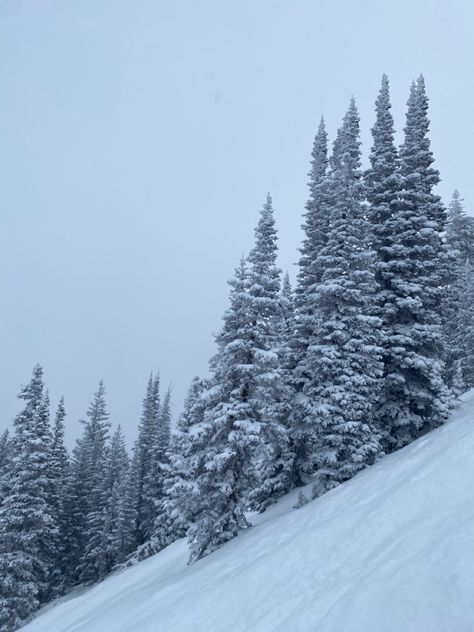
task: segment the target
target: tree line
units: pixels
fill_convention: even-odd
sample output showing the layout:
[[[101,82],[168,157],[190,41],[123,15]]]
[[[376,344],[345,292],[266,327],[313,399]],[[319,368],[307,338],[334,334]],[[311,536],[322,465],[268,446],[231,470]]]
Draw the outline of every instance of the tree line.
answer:
[[[229,300],[207,378],[194,378],[176,425],[172,429],[170,389],[162,397],[158,375],[149,376],[136,442],[129,458],[120,427],[112,433],[102,381],[94,396],[74,450],[69,455],[64,443],[65,402],[61,400],[51,421],[42,367],[35,367],[30,383],[19,391],[24,407],[14,420],[12,437],[7,430],[0,440],[0,630],[10,632],[27,620],[40,606],[77,585],[97,582],[113,570],[153,555],[178,538],[188,537],[191,562],[201,559],[250,525],[250,512],[261,512],[294,487],[312,483],[313,498],[348,480],[380,458],[444,423],[461,393],[474,386],[474,218],[467,215],[457,190],[447,209],[435,191],[439,178],[429,140],[428,100],[422,75],[410,88],[402,147],[396,147],[388,78],[384,75],[377,100],[368,170],[361,168],[359,114],[352,98],[330,151],[323,118],[314,139],[297,279],[295,291],[277,265],[278,240],[271,195],[267,196],[256,225],[254,247],[239,263],[231,280]]]

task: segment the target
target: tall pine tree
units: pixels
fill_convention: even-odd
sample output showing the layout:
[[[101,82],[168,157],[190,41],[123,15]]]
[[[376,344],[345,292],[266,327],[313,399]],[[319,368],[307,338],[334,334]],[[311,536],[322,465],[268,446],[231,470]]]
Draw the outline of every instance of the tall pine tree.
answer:
[[[314,444],[313,403],[308,394],[319,378],[314,365],[309,347],[319,329],[321,318],[317,302],[317,284],[321,282],[325,264],[321,257],[322,249],[326,246],[330,224],[330,204],[328,174],[328,140],[323,118],[313,143],[311,167],[308,184],[310,193],[306,206],[305,219],[303,226],[304,238],[300,252],[299,269],[294,301],[295,320],[291,359],[293,368],[292,382],[296,393],[292,407],[291,422],[291,433],[295,459],[294,479],[296,484],[305,483],[314,472]]]
[[[249,483],[249,465],[252,453],[258,443],[260,428],[250,396],[251,376],[253,369],[251,354],[253,339],[252,325],[249,319],[250,308],[248,266],[243,258],[230,283],[230,306],[224,316],[224,325],[217,338],[218,350],[211,362],[211,386],[206,396],[206,407],[202,420],[194,425],[192,439],[193,443],[192,458],[195,463],[195,487],[192,501],[197,510],[188,534],[191,552],[190,561],[196,560],[208,554],[225,542],[236,536],[239,530],[249,526],[245,513]]]
[[[353,98],[336,139],[331,164],[331,186],[333,201],[328,240],[320,255],[324,268],[322,279],[316,286],[317,296],[316,305],[322,317],[320,327],[310,344],[310,355],[319,382],[310,386],[309,394],[313,407],[316,441],[316,459],[317,478],[314,493],[318,494],[350,478],[362,468],[373,462],[381,451],[373,426],[374,404],[381,375],[380,321],[374,314],[374,300],[376,285],[372,268],[372,253],[369,248],[369,237],[363,201],[365,194],[360,167],[359,116]]]
[[[52,441],[50,459],[51,485],[51,506],[58,531],[54,549],[54,567],[51,579],[52,595],[60,595],[65,589],[65,568],[64,563],[66,558],[67,536],[68,523],[66,505],[66,486],[69,474],[69,456],[64,441],[64,420],[66,415],[64,403],[64,398],[61,398],[57,409],[52,435]]]
[[[7,469],[11,466],[12,451],[12,441],[10,438],[10,433],[8,429],[1,434],[0,439],[0,482],[2,477],[6,475]],[[0,483],[0,504],[3,495],[2,491],[1,482]]]
[[[368,203],[368,218],[371,231],[370,235],[371,247],[375,255],[373,266],[377,288],[375,299],[376,314],[381,318],[383,335],[381,341],[384,372],[380,393],[380,400],[377,406],[377,419],[383,419],[394,404],[388,394],[399,379],[392,368],[397,365],[400,351],[400,339],[392,330],[392,322],[399,300],[397,285],[399,263],[398,236],[400,225],[400,197],[402,186],[402,178],[399,172],[399,159],[394,140],[394,127],[391,107],[388,76],[383,75],[379,94],[376,103],[376,120],[372,129],[373,143],[369,158],[371,166],[367,172],[365,180]],[[385,447],[390,449],[390,427],[383,422],[377,424]]]
[[[474,264],[474,217],[467,215],[459,192],[455,190],[448,208],[446,231],[446,240],[448,247],[456,252],[456,259],[462,267],[467,260]]]
[[[288,374],[284,365],[287,340],[283,335],[284,320],[283,303],[280,287],[280,269],[276,266],[277,250],[277,235],[271,197],[268,195],[255,230],[255,244],[248,257],[249,271],[249,316],[252,328],[252,337],[249,355],[252,367],[249,371],[249,400],[253,400],[253,409],[260,426],[258,446],[252,456],[251,467],[253,477],[252,488],[249,494],[250,507],[260,512],[290,489],[292,483],[293,457],[289,442],[289,419],[292,390],[288,382]],[[290,307],[288,295],[285,304]],[[286,293],[290,292],[287,284]]]
[[[151,479],[152,454],[159,422],[160,402],[160,395],[159,391],[160,381],[159,376],[150,375],[144,397],[142,414],[138,430],[138,437],[134,447],[130,474],[131,486],[130,502],[132,503],[132,510],[136,515],[136,528],[135,539],[137,547],[141,546],[152,534],[155,511],[153,493],[147,488],[154,483]]]
[[[231,538],[248,525],[244,512],[248,507],[260,511],[290,488],[292,481],[293,460],[289,442],[288,421],[292,393],[287,382],[288,375],[284,362],[284,350],[288,340],[283,338],[283,305],[280,289],[280,270],[276,267],[277,237],[271,197],[267,196],[255,232],[255,245],[246,261],[242,261],[231,284],[230,306],[224,317],[224,326],[217,338],[218,350],[211,363],[211,386],[206,396],[206,408],[201,422],[193,426],[193,460],[198,463],[195,504],[199,509],[189,533],[191,545],[191,560],[198,559]]]
[[[470,287],[467,275],[474,261],[474,218],[466,215],[460,194],[455,191],[448,209],[448,218],[445,237],[448,261],[448,266],[442,304],[442,327],[444,347],[445,373],[448,384],[459,394],[465,390],[470,381],[464,382],[466,359],[469,354],[469,347],[467,343],[468,336],[464,336],[460,324],[463,320],[463,326],[470,330],[469,319],[469,305]]]
[[[439,198],[433,191],[439,180],[438,171],[432,167],[433,160],[428,134],[429,124],[427,114],[428,104],[422,77],[412,86],[408,106],[404,142],[400,150],[400,168],[401,186],[398,203],[389,221],[389,234],[386,247],[385,278],[390,280],[390,292],[387,296],[384,308],[384,323],[385,371],[379,419],[379,425],[387,451],[406,444],[421,433],[437,426],[446,419],[449,407],[449,394],[444,381],[442,357],[444,356],[440,330],[441,292],[447,254],[442,243],[442,232],[445,226],[445,213]]]
[[[465,264],[458,272],[454,284],[452,295],[456,297],[456,311],[450,329],[450,350],[453,358],[452,365],[452,383],[456,396],[474,387],[474,266],[467,259]]]
[[[103,492],[103,482],[105,475],[106,451],[110,425],[105,396],[105,385],[101,380],[87,412],[87,418],[83,420],[84,430],[74,450],[68,494],[68,517],[70,525],[68,543],[68,568],[70,575],[70,583],[90,583],[102,577],[105,564],[103,558],[98,555],[98,542],[103,529],[104,513],[106,498]]]
[[[101,554],[105,551],[104,575],[117,565],[122,564],[130,553],[134,545],[134,515],[130,512],[127,495],[129,460],[125,444],[125,440],[120,426],[119,425],[112,437],[107,456],[103,486],[106,499],[106,504],[104,512],[104,529],[102,535]]]
[[[50,440],[47,398],[44,392],[43,371],[40,366],[35,366],[30,383],[22,388],[19,396],[25,403],[24,407],[14,420],[14,454],[6,475],[6,493],[0,507],[0,630],[9,632],[20,626],[49,596],[49,580],[52,568],[51,546],[55,539],[56,528],[50,503],[50,476],[48,469],[50,450]]]
[[[155,524],[156,519],[159,512],[161,503],[165,495],[165,481],[167,477],[169,465],[169,449],[171,430],[171,388],[168,388],[157,416],[150,441],[150,460],[149,469],[144,478],[143,494],[145,503],[149,508],[149,525],[147,529],[145,542],[151,538],[156,529]]]
[[[166,494],[155,526],[157,536],[161,543],[167,543],[172,540],[185,536],[189,527],[192,523],[197,512],[196,503],[197,496],[193,494],[195,482],[202,470],[203,456],[199,449],[199,442],[193,441],[193,428],[204,421],[204,415],[206,408],[206,396],[209,392],[210,384],[208,380],[195,377],[190,386],[185,400],[183,412],[178,418],[176,431],[172,435],[169,454],[170,464],[168,476],[165,482],[165,488]]]

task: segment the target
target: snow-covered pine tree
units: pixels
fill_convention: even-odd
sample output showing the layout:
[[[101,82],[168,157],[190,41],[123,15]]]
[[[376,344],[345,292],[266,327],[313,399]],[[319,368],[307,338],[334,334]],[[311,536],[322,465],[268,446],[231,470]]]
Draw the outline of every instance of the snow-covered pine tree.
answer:
[[[10,464],[12,455],[12,442],[10,438],[10,432],[7,428],[0,437],[0,477],[5,473]],[[2,497],[0,493],[0,503]]]
[[[464,381],[462,365],[461,361],[457,360],[454,364],[453,369],[453,374],[451,388],[454,397],[457,398],[461,395],[467,390],[466,385]]]
[[[211,362],[211,386],[205,395],[205,408],[202,419],[192,427],[192,461],[194,465],[195,484],[192,503],[196,510],[193,523],[188,532],[190,547],[190,561],[194,561],[206,555],[237,535],[238,530],[250,526],[245,516],[249,486],[249,466],[254,449],[259,440],[260,425],[256,418],[255,400],[250,399],[250,387],[253,370],[252,358],[253,330],[249,317],[250,313],[249,284],[247,263],[243,258],[230,283],[230,306],[224,316],[223,328],[216,338],[218,350]]]
[[[56,413],[54,425],[52,433],[52,441],[50,463],[50,467],[54,484],[52,505],[57,515],[61,515],[61,508],[64,498],[64,492],[63,488],[67,476],[69,464],[69,456],[64,441],[64,433],[65,431],[64,422],[66,414],[63,397],[61,397]]]
[[[446,241],[450,249],[457,252],[457,260],[462,267],[466,261],[474,262],[474,217],[467,215],[464,208],[464,204],[459,192],[455,190],[448,208],[446,231]]]
[[[316,446],[315,459],[317,479],[313,494],[319,494],[350,478],[368,464],[372,464],[380,453],[378,437],[374,429],[374,405],[382,372],[380,338],[380,320],[374,314],[374,298],[377,287],[372,269],[373,254],[369,248],[369,237],[364,205],[364,189],[360,164],[359,116],[353,98],[338,132],[331,161],[331,173],[330,184],[333,201],[328,239],[319,255],[324,271],[315,289],[315,306],[321,316],[318,330],[310,342],[307,355],[318,381],[308,385],[302,391],[312,403],[312,420]]]
[[[163,404],[160,410],[158,418],[158,446],[163,452],[167,452],[169,446],[171,433],[172,413],[171,411],[172,407],[171,399],[172,389],[171,384],[167,390],[163,400]]]
[[[189,527],[193,520],[196,512],[194,491],[194,482],[199,474],[202,463],[202,459],[193,440],[193,427],[203,422],[206,405],[205,395],[210,387],[209,381],[195,376],[190,386],[185,400],[182,414],[178,418],[176,431],[171,436],[169,456],[170,461],[169,472],[164,484],[165,494],[155,525],[155,534],[161,544],[166,543],[185,536]]]
[[[13,455],[12,442],[9,431],[7,428],[0,437],[0,506],[3,498],[8,492],[6,485],[7,479],[7,472],[11,466],[11,460]]]
[[[294,364],[293,345],[295,330],[295,315],[294,296],[288,273],[287,271],[283,279],[280,297],[280,322],[278,330],[280,366],[283,373],[285,384],[292,389],[288,391],[288,409],[286,417],[286,425],[291,434],[291,424],[290,420],[291,412],[291,408],[294,400],[293,375]],[[293,455],[293,469],[294,467],[294,452],[292,448]]]
[[[455,294],[457,302],[455,325],[452,330],[451,344],[456,353],[453,369],[453,387],[458,395],[474,387],[474,267],[467,259],[465,264],[459,272],[455,284]]]
[[[300,252],[299,269],[294,299],[295,319],[294,334],[292,342],[292,358],[293,373],[292,380],[296,393],[292,408],[291,419],[291,434],[295,458],[295,484],[305,483],[314,472],[314,429],[312,415],[312,402],[307,396],[307,392],[319,379],[308,353],[308,348],[319,327],[320,319],[316,302],[316,285],[321,281],[325,263],[321,256],[321,252],[327,241],[330,223],[330,203],[328,181],[328,140],[323,118],[313,143],[311,167],[308,184],[310,193],[306,206],[305,219],[303,226],[304,238]]]
[[[161,463],[161,469],[159,473],[161,482],[161,493],[156,504],[156,515],[152,536],[130,556],[127,564],[132,564],[137,561],[142,560],[158,552],[175,540],[184,537],[194,516],[193,501],[196,497],[193,493],[196,474],[191,433],[191,427],[202,420],[202,412],[204,408],[204,401],[200,396],[208,387],[208,381],[195,378],[186,397],[183,411],[178,420],[176,432],[171,433],[169,446],[166,452],[166,463]],[[162,412],[163,418],[171,420],[169,397],[165,397]],[[167,422],[165,428],[170,426]]]
[[[50,405],[49,392],[45,392],[36,428],[37,444],[38,448],[36,458],[36,466],[38,474],[42,477],[42,484],[44,491],[48,514],[54,527],[45,533],[41,541],[42,557],[47,560],[48,572],[40,598],[42,603],[47,602],[54,594],[53,582],[56,582],[56,554],[59,544],[59,527],[57,521],[57,516],[53,504],[54,474],[51,468],[52,444],[52,436],[50,424]]]
[[[107,553],[106,566],[106,574],[115,566],[123,563],[132,550],[135,543],[135,527],[134,522],[135,516],[130,511],[127,494],[129,460],[125,444],[125,440],[120,426],[118,426],[112,438],[108,452],[104,483],[104,491],[107,499],[106,510],[107,514],[105,522],[106,528],[103,535],[103,548]]]
[[[51,560],[50,545],[54,540],[56,529],[49,502],[50,492],[50,478],[47,465],[50,452],[50,439],[47,400],[44,389],[42,368],[38,365],[34,368],[31,382],[21,389],[19,396],[25,403],[23,410],[14,419],[15,434],[11,464],[7,471],[6,488],[8,492],[4,497],[0,507],[0,629],[5,632],[14,630],[31,615],[49,595],[48,579],[51,573]]]
[[[64,490],[65,557],[63,565],[64,569],[63,573],[65,585],[68,589],[78,583],[79,578],[77,569],[85,544],[85,539],[84,535],[86,514],[89,504],[88,496],[89,492],[90,435],[85,426],[81,435],[77,441],[72,453],[69,471]]]
[[[392,213],[389,226],[391,236],[386,249],[388,261],[385,276],[390,279],[390,291],[384,309],[384,329],[385,361],[385,371],[379,419],[385,450],[392,450],[403,446],[420,434],[439,425],[446,419],[450,403],[449,393],[444,382],[442,359],[444,355],[440,333],[441,289],[446,266],[446,251],[441,243],[445,220],[445,213],[439,198],[432,190],[439,181],[438,171],[432,167],[433,160],[428,134],[429,124],[427,115],[428,105],[423,78],[412,85],[408,106],[404,142],[399,152],[401,185],[396,211]]]
[[[191,561],[202,557],[236,535],[239,529],[249,526],[244,514],[247,507],[260,511],[290,488],[292,480],[292,455],[289,443],[288,421],[291,393],[282,359],[283,348],[287,343],[282,338],[282,298],[280,292],[280,272],[276,265],[277,239],[271,197],[267,196],[255,232],[255,245],[246,261],[242,260],[231,283],[230,307],[225,314],[223,329],[217,337],[218,351],[211,363],[211,387],[205,395],[206,407],[202,421],[193,426],[193,458],[204,465],[198,467],[195,504],[198,508],[196,519],[190,529]]]
[[[136,525],[135,546],[139,547],[151,536],[155,514],[154,499],[148,497],[146,487],[150,482],[151,452],[154,443],[160,408],[160,395],[159,390],[160,382],[159,375],[150,375],[146,389],[146,393],[143,402],[142,414],[138,430],[138,436],[134,448],[132,459],[130,477],[131,489],[130,493],[131,511],[136,513]]]
[[[80,559],[76,569],[78,581],[82,583],[91,583],[103,577],[107,570],[107,561],[106,552],[102,550],[103,534],[106,527],[107,513],[106,509],[107,499],[103,487],[107,454],[107,445],[110,425],[105,396],[105,386],[101,380],[87,412],[87,418],[84,422],[84,433],[78,450],[84,454],[77,455],[81,463],[77,473],[85,479],[76,482],[79,486],[79,492],[85,495],[79,499],[79,506],[84,510],[84,515],[80,518],[81,530],[79,543]]]
[[[445,355],[445,369],[446,381],[459,395],[466,386],[463,381],[463,368],[468,350],[464,339],[459,330],[461,303],[464,314],[464,321],[468,315],[466,299],[469,294],[468,280],[466,278],[466,264],[474,262],[474,218],[466,215],[461,197],[458,191],[455,191],[448,209],[448,219],[445,238],[447,250],[448,266],[442,304],[442,327]]]
[[[108,504],[105,492],[101,485],[94,488],[93,493],[94,505],[95,509],[91,509],[86,517],[86,526],[87,540],[77,570],[79,583],[84,584],[92,584],[104,578],[111,569],[113,565],[113,554],[111,550],[110,536],[111,532],[111,518],[108,511]],[[102,472],[105,474],[105,467]]]
[[[249,271],[248,293],[249,297],[249,315],[252,331],[249,371],[249,399],[255,400],[253,406],[257,420],[260,424],[259,441],[252,457],[251,465],[253,480],[249,496],[250,508],[260,512],[290,489],[292,483],[293,457],[289,442],[289,413],[293,393],[290,386],[288,371],[285,364],[288,341],[284,327],[289,326],[284,317],[291,317],[291,290],[288,279],[285,289],[287,296],[283,298],[280,288],[280,269],[276,266],[277,250],[277,234],[271,198],[268,194],[255,231],[255,244],[248,257]]]
[[[327,206],[327,192],[325,186],[328,168],[328,139],[323,117],[313,142],[311,166],[308,185],[310,193],[306,206],[303,225],[304,237],[300,251],[299,269],[295,294],[295,303],[298,320],[297,343],[296,347],[303,355],[307,347],[313,331],[311,310],[307,298],[310,289],[321,277],[322,272],[315,264],[317,256],[327,240],[327,233],[329,226],[329,216]]]
[[[391,107],[388,77],[384,74],[382,78],[381,87],[376,103],[376,120],[372,129],[373,143],[369,158],[371,166],[365,175],[366,194],[369,203],[368,210],[371,248],[374,252],[373,268],[377,285],[375,300],[376,313],[381,318],[383,335],[381,340],[383,352],[384,375],[381,383],[380,400],[377,406],[377,418],[384,418],[386,407],[390,408],[393,404],[387,394],[393,389],[393,384],[400,381],[393,367],[397,365],[400,348],[400,341],[393,329],[394,306],[398,304],[399,294],[393,282],[398,277],[399,263],[398,259],[399,199],[402,183],[399,167],[398,153],[394,141],[394,127]],[[385,447],[389,444],[390,429],[383,424],[377,423]]]
[[[50,502],[53,514],[58,530],[54,551],[54,563],[50,582],[52,595],[59,595],[65,590],[65,572],[64,563],[66,558],[67,536],[68,525],[66,511],[66,486],[69,474],[69,456],[64,443],[64,421],[66,413],[64,403],[64,398],[61,398],[57,408],[52,435],[52,441],[50,459],[51,485],[51,497]]]
[[[281,331],[281,337],[289,343],[292,340],[294,332],[295,321],[294,306],[294,297],[288,272],[286,272],[283,279],[280,296],[281,322],[282,322]]]
[[[162,406],[158,412],[150,443],[150,458],[149,469],[144,478],[143,489],[144,504],[149,508],[149,525],[146,532],[146,538],[145,542],[151,538],[156,531],[156,527],[155,522],[160,511],[162,502],[165,496],[165,482],[169,472],[169,453],[171,430],[171,387],[169,387],[164,397]]]

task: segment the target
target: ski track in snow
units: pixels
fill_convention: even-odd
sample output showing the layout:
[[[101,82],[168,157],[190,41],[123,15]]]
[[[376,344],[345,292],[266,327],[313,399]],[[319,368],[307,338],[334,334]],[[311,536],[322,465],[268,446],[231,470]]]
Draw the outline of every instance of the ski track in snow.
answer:
[[[178,541],[155,556],[113,576],[93,588],[79,590],[43,610],[36,619],[22,629],[26,632],[402,632],[474,632],[474,394],[472,390],[446,425],[374,465],[345,484],[297,510],[292,510],[300,490],[295,490],[262,515],[252,517],[254,525],[218,551],[189,567],[186,541]]]

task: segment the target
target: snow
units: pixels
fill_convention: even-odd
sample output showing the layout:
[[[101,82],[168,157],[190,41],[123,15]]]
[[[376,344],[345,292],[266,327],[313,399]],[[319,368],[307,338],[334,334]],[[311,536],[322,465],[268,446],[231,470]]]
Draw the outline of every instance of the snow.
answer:
[[[345,484],[297,510],[293,509],[300,490],[295,490],[262,515],[254,517],[255,525],[213,554],[188,567],[186,542],[178,541],[155,556],[105,580],[93,588],[72,595],[46,610],[22,630],[29,632],[209,632],[243,631],[260,632],[474,632],[474,391],[470,392],[446,425],[374,465]]]

